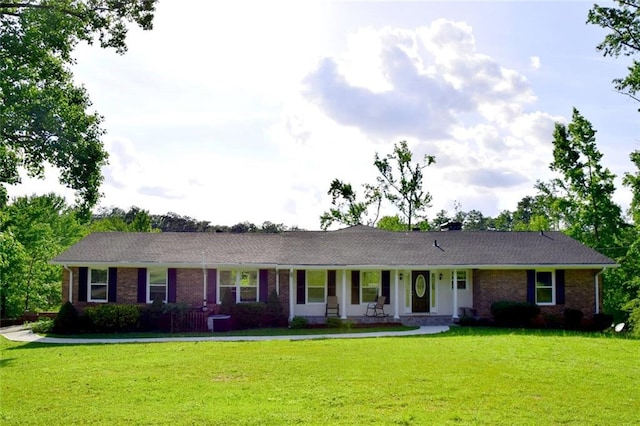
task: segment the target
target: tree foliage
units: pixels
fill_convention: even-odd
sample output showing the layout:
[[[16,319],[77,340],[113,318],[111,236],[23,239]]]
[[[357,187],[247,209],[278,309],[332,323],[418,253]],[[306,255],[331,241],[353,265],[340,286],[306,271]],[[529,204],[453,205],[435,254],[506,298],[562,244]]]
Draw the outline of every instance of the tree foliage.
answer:
[[[379,193],[376,188],[370,185],[364,185],[365,193],[364,199],[359,200],[356,192],[350,183],[344,182],[338,179],[334,179],[331,183],[328,193],[332,198],[332,208],[322,214],[320,218],[320,223],[321,229],[326,230],[334,223],[338,223],[349,226],[361,224],[373,225],[376,223],[379,211],[381,198]],[[373,205],[377,206],[374,217],[369,217],[369,208]]]
[[[0,258],[0,298],[3,316],[16,316],[25,311],[45,310],[59,307],[61,300],[60,277],[60,267],[47,264],[51,259],[85,235],[85,229],[78,220],[76,211],[65,204],[64,199],[54,194],[49,194],[41,196],[19,197],[1,211],[2,219],[0,226],[0,243],[3,249]]]
[[[407,224],[407,229],[411,230],[413,219],[426,219],[425,211],[429,207],[432,198],[429,192],[423,189],[423,170],[435,162],[435,156],[425,155],[422,161],[412,164],[413,154],[409,149],[406,141],[402,141],[394,145],[393,152],[385,157],[381,157],[376,153],[374,164],[380,173],[377,179],[380,194],[389,201],[399,210]]]
[[[606,56],[617,57],[621,55],[626,56],[632,56],[640,53],[640,0],[616,0],[617,7],[605,7],[595,4],[589,12],[587,22],[601,27],[611,31],[597,47]],[[640,61],[634,59],[628,68],[629,74],[623,78],[618,78],[613,81],[616,90],[625,93],[634,99],[640,101],[638,94],[640,90]]]
[[[0,206],[6,204],[6,184],[11,185],[21,182],[20,170],[24,168],[29,176],[43,178],[46,164],[51,164],[60,171],[60,182],[76,191],[79,204],[86,215],[100,196],[99,189],[102,179],[101,168],[108,160],[101,141],[104,131],[100,126],[102,119],[96,112],[90,111],[91,103],[86,90],[74,83],[70,66],[74,64],[73,51],[79,42],[92,43],[97,40],[101,47],[114,48],[119,54],[126,51],[127,22],[133,22],[146,30],[151,29],[156,0],[117,1],[113,0],[89,0],[83,1],[57,0],[27,1],[9,0],[0,3]]]

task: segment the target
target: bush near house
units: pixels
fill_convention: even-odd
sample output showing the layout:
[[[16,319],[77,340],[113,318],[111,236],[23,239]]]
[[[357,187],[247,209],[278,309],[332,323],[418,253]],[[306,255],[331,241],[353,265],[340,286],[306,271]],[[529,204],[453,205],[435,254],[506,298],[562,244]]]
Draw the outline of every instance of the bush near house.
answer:
[[[94,329],[100,332],[114,332],[131,331],[137,328],[140,315],[139,308],[135,305],[130,305],[102,304],[104,305],[93,306],[85,308],[85,315],[90,319]]]
[[[309,323],[307,319],[303,317],[295,317],[290,321],[289,326],[291,329],[304,329],[309,327]]]
[[[260,328],[266,304],[254,301],[254,303],[244,303],[236,304],[231,315],[234,329],[240,330],[254,328]]]
[[[568,308],[564,310],[564,329],[577,330],[581,328],[582,320],[584,316],[583,312],[579,310]]]
[[[497,326],[508,327],[527,327],[531,325],[531,321],[538,315],[540,314],[540,309],[537,305],[526,302],[504,301],[497,301],[492,304],[490,309]]]

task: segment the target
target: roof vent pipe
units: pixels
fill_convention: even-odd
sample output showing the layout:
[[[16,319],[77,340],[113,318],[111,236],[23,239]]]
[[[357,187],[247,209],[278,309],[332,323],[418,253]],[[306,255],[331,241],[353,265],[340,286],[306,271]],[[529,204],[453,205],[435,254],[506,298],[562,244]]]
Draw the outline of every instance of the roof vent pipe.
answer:
[[[434,240],[433,246],[435,247],[439,247],[438,244],[437,240]]]

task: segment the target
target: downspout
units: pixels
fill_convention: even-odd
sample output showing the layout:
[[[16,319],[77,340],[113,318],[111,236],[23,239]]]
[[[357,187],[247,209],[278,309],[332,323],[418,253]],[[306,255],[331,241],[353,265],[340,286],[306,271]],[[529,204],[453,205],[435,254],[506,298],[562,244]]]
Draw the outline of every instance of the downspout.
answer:
[[[595,301],[595,314],[599,314],[600,313],[599,302],[599,282],[598,277],[602,275],[606,270],[606,268],[603,268],[602,270],[595,274],[594,281],[595,281],[594,285]]]
[[[63,268],[69,272],[69,282],[68,301],[71,303],[73,303],[72,291],[73,291],[73,271],[69,268],[68,268],[66,264],[62,266],[64,267]]]
[[[289,269],[289,318],[290,322],[293,319],[294,315],[294,308],[295,304],[294,295],[294,289],[293,272],[293,268]]]
[[[202,260],[203,282],[203,304],[202,308],[203,312],[207,310],[207,273],[205,265],[204,254],[204,252],[202,252]]]
[[[280,294],[280,287],[279,270],[277,266],[276,266],[275,270],[276,276],[276,292],[279,297]]]

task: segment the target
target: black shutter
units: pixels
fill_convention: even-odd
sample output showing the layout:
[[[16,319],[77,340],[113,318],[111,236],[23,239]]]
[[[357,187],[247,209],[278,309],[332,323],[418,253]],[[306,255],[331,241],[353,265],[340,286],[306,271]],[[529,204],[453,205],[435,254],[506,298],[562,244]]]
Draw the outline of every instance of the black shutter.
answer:
[[[297,270],[296,294],[296,304],[305,304],[306,299],[305,295],[306,289],[306,275],[305,270]]]
[[[556,303],[561,305],[565,304],[565,270],[556,270]]]
[[[214,304],[216,303],[217,281],[217,269],[207,269],[207,302]]]
[[[329,270],[328,273],[328,280],[327,284],[328,286],[327,291],[327,295],[330,296],[336,296],[336,270]]]
[[[146,303],[147,299],[146,295],[147,279],[147,272],[146,268],[138,268],[138,274],[137,297],[137,303]]]
[[[88,278],[88,267],[80,267],[79,269],[78,298],[78,302],[87,302]]]
[[[107,298],[108,302],[117,302],[117,268],[110,267],[108,270],[108,296]]]
[[[386,297],[385,302],[385,304],[389,304],[391,303],[391,299],[390,294],[391,296],[390,285],[390,271],[386,270],[385,272],[383,269],[381,279],[382,279],[382,283],[381,296],[385,296]]]
[[[176,303],[177,299],[177,272],[176,268],[168,268],[168,290],[167,303]]]
[[[351,304],[360,304],[360,275],[359,271],[355,270],[356,271],[351,271]]]
[[[528,270],[526,271],[527,275],[527,302],[534,304],[535,304],[535,293],[536,279],[536,275],[535,270]]]
[[[268,298],[268,269],[259,269],[259,301],[266,303]]]

